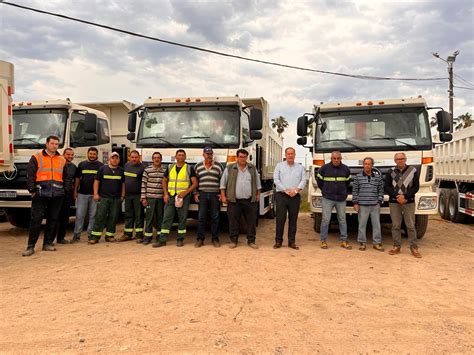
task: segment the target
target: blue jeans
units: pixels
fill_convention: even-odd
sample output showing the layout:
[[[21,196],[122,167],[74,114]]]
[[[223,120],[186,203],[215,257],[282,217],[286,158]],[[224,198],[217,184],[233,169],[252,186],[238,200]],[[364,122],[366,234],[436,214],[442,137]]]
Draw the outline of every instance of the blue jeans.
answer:
[[[373,244],[380,244],[382,241],[381,236],[380,213],[380,205],[378,204],[376,205],[361,205],[358,213],[358,221],[359,225],[358,230],[358,242],[363,243],[367,243],[366,234],[366,228],[369,216],[371,220],[372,226],[372,236]]]
[[[219,240],[218,228],[219,222],[220,205],[219,196],[219,192],[199,192],[199,211],[198,215],[199,223],[197,231],[197,240],[205,240],[205,230],[208,213],[209,210],[211,222],[211,232],[212,240]]]
[[[341,241],[347,241],[348,239],[346,219],[346,201],[335,201],[327,199],[323,197],[322,200],[322,218],[320,236],[320,240],[324,241],[327,239],[329,227],[331,219],[332,209],[335,207],[337,213],[337,217],[339,225],[340,233],[340,237]]]
[[[93,199],[93,195],[87,195],[78,193],[76,201],[76,217],[74,231],[74,237],[79,238],[82,231],[83,231],[84,221],[87,211],[89,212],[89,218],[88,223],[87,232],[90,237],[94,225],[97,206],[97,202]]]

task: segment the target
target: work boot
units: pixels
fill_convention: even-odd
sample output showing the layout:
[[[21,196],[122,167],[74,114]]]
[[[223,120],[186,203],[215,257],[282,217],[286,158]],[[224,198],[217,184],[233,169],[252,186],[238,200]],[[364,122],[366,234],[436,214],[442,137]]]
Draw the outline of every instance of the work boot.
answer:
[[[349,243],[348,241],[342,241],[340,245],[341,247],[345,249],[350,250],[352,249],[352,247]]]
[[[366,250],[366,243],[362,242],[360,242],[359,245],[359,250],[364,251]],[[375,244],[374,247],[375,249]]]
[[[123,242],[131,240],[131,236],[129,235],[123,235],[117,238],[118,243],[119,242]]]
[[[217,248],[220,248],[221,244],[220,246],[220,241],[218,239],[214,239],[212,242],[213,246]]]
[[[43,246],[42,250],[45,251],[56,251],[56,248],[50,244],[47,244]]]
[[[299,247],[294,243],[289,243],[288,247],[293,249],[295,250],[299,250]]]
[[[274,246],[273,244],[273,249],[278,249],[282,247],[282,243],[280,242],[275,242]]]
[[[153,243],[152,246],[153,248],[157,248],[161,247],[166,246],[166,241],[157,241]]]
[[[401,249],[400,246],[393,246],[393,248],[388,252],[390,255],[394,255],[399,254]]]
[[[151,243],[152,239],[151,237],[146,237],[148,238],[143,238],[142,241],[142,245],[147,245]]]
[[[107,242],[114,243],[112,242],[117,242],[117,240],[113,237],[106,237],[105,240]]]
[[[34,254],[35,252],[34,248],[27,248],[22,254],[22,256],[30,256]]]
[[[321,241],[320,246],[322,249],[328,249],[328,245],[326,241]]]
[[[99,240],[97,239],[89,239],[88,242],[88,244],[92,245],[95,244],[99,243]]]
[[[418,250],[418,248],[414,247],[410,247],[410,251],[412,255],[416,258],[422,258],[422,256]]]
[[[373,250],[374,249],[378,251],[383,252],[384,250],[384,249],[381,243],[377,243],[379,244],[374,244],[373,246]]]
[[[137,237],[136,242],[138,244],[144,243],[143,242],[143,237],[139,238],[141,237]]]
[[[248,246],[252,248],[253,249],[258,249],[258,247],[254,242],[250,242],[249,244],[248,242]]]
[[[72,243],[70,241],[65,239],[63,239],[55,241],[59,244],[68,244]]]
[[[232,240],[229,246],[229,248],[233,249],[237,247],[237,242],[234,242]]]
[[[72,239],[71,242],[71,244],[78,243],[80,242],[80,237],[75,235]]]
[[[183,247],[184,245],[184,240],[180,239],[178,240],[177,241],[177,245],[176,243],[177,247]]]
[[[199,239],[195,242],[195,248],[199,248],[203,246],[204,245],[203,240]]]

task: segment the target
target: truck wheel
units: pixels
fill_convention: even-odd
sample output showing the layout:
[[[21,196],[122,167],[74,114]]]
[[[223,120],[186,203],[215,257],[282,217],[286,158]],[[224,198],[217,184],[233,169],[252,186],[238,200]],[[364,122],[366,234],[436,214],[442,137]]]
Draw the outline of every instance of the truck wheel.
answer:
[[[8,221],[7,217],[6,210],[2,208],[1,210],[0,208],[0,223],[6,222]]]
[[[416,231],[417,239],[422,239],[424,236],[426,232],[428,224],[428,215],[416,215],[415,218],[415,227]]]
[[[465,215],[458,210],[458,194],[457,190],[454,189],[449,193],[448,212],[449,218],[452,222],[457,223],[462,223],[465,219]]]
[[[30,211],[26,209],[19,209],[15,208],[13,209],[8,209],[7,212],[7,218],[10,223],[11,224],[16,227],[21,228],[29,228],[30,222]]]
[[[316,233],[320,233],[321,232],[322,214],[320,213],[314,213],[313,216],[314,223],[313,228]]]
[[[449,219],[448,209],[449,191],[450,190],[445,189],[441,189],[440,192],[439,197],[438,212],[442,219],[447,220]]]

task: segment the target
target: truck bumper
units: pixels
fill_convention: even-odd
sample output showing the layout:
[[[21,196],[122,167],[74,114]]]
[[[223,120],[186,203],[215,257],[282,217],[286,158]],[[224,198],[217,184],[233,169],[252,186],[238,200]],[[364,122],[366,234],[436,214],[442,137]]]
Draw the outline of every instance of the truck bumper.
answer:
[[[26,190],[17,190],[1,189],[0,193],[15,194],[13,195],[17,197],[0,197],[0,208],[31,208],[31,197],[30,193]]]

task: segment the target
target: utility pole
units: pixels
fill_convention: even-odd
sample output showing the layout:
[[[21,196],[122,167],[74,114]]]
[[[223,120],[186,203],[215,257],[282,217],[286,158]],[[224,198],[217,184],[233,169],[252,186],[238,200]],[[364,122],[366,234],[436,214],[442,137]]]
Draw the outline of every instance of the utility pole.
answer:
[[[451,116],[450,129],[450,133],[454,132],[453,131],[453,122],[454,118],[453,113],[453,100],[454,96],[453,85],[453,63],[455,62],[456,56],[461,52],[457,49],[453,54],[449,56],[445,59],[441,58],[437,52],[436,53],[432,53],[434,57],[435,57],[443,61],[448,64],[448,78],[449,82],[448,93],[449,108],[449,112]]]

